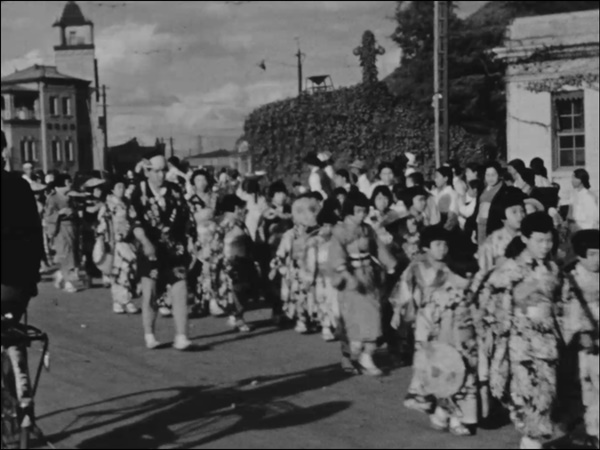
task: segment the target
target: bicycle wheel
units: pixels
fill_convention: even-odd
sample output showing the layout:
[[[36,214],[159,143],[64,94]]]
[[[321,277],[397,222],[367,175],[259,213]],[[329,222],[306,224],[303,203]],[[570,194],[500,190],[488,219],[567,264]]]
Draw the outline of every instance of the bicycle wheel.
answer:
[[[14,375],[11,363],[7,354],[2,351],[1,364],[1,405],[2,403],[1,417],[2,449],[15,449],[20,447],[20,427],[18,409],[18,401],[16,393],[16,388]]]

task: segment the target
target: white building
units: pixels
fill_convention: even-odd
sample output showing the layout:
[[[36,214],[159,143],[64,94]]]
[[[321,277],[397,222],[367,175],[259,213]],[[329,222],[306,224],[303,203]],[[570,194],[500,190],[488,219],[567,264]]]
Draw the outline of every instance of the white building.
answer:
[[[577,168],[585,168],[590,174],[593,191],[598,195],[599,179],[599,56],[600,42],[598,10],[521,18],[515,20],[508,28],[504,47],[493,50],[498,57],[508,62],[506,80],[507,106],[507,144],[508,161],[519,157],[528,165],[532,158],[541,157],[549,171],[549,178],[561,185],[561,199],[566,200],[571,196],[571,174]]]

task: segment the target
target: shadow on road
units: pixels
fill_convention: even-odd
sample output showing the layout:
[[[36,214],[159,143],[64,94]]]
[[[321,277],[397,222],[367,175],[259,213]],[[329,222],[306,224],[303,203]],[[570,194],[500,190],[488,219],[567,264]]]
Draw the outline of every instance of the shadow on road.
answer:
[[[304,408],[285,399],[307,391],[326,388],[348,378],[337,364],[284,375],[265,377],[255,380],[241,380],[234,386],[222,388],[204,387],[184,387],[143,392],[52,413],[39,419],[65,414],[76,415],[76,419],[62,431],[49,437],[51,442],[58,443],[69,438],[79,441],[77,448],[86,449],[115,448],[136,449],[152,449],[167,445],[171,448],[191,448],[209,444],[222,438],[247,431],[285,428],[316,422],[348,409],[352,402],[328,402]]]

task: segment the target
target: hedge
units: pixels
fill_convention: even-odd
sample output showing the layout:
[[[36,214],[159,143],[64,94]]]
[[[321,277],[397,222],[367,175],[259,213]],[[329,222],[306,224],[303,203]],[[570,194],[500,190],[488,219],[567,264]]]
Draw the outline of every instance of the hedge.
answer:
[[[264,105],[251,113],[245,121],[245,138],[250,145],[254,169],[267,171],[273,178],[297,179],[307,172],[302,160],[306,154],[313,151],[328,151],[333,154],[337,167],[346,167],[357,157],[363,158],[372,169],[381,161],[392,161],[405,150],[417,154],[417,160],[428,175],[434,170],[433,124],[431,119],[418,114],[408,105],[404,104],[389,91],[385,83],[378,82],[373,84],[361,84],[351,87],[313,94],[306,93],[301,96]],[[484,159],[485,138],[469,135],[461,127],[452,127],[450,153],[463,162]]]

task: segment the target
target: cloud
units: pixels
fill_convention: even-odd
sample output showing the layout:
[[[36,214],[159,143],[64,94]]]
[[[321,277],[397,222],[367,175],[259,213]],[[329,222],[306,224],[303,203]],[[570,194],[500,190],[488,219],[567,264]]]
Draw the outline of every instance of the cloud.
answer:
[[[29,52],[24,56],[4,61],[2,61],[1,70],[1,74],[3,77],[16,71],[25,69],[35,64],[53,64],[53,58],[48,54],[39,49],[36,49]]]
[[[143,24],[128,22],[123,24],[113,25],[101,31],[96,40],[96,54],[102,66],[112,70],[126,71],[130,73],[150,68],[153,60],[162,53],[176,51],[182,44],[181,39],[169,33],[157,32],[158,24]]]

